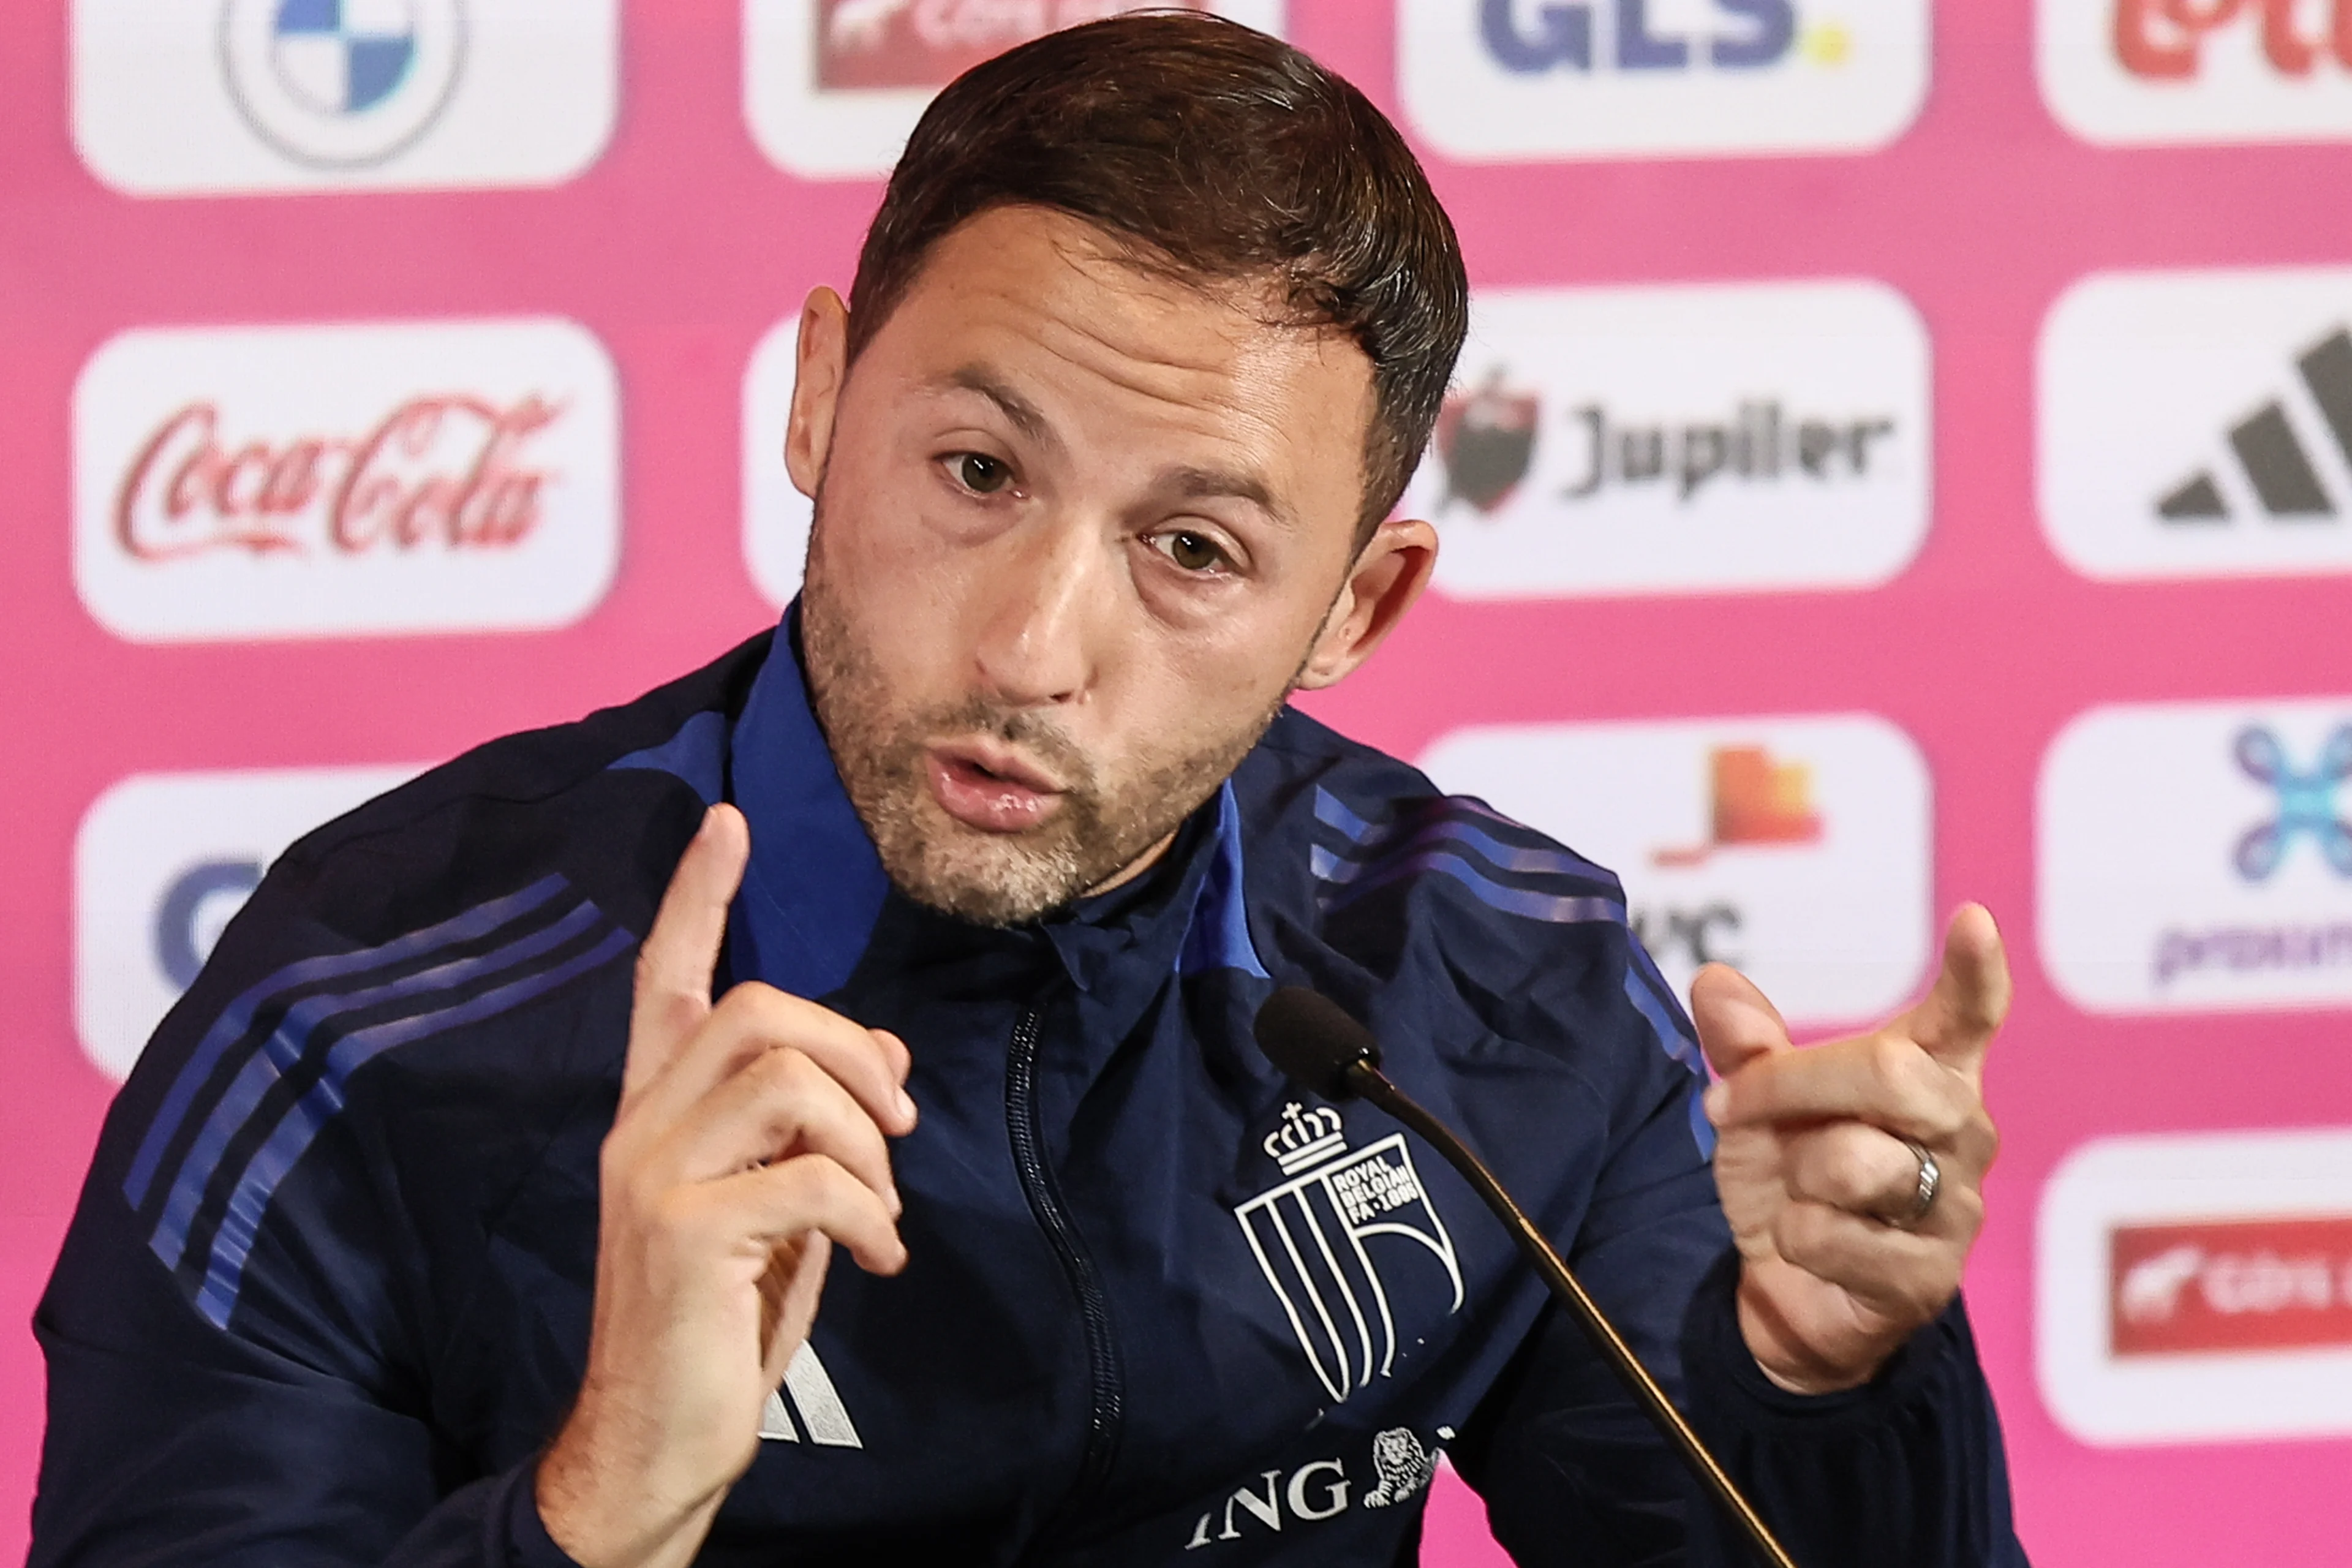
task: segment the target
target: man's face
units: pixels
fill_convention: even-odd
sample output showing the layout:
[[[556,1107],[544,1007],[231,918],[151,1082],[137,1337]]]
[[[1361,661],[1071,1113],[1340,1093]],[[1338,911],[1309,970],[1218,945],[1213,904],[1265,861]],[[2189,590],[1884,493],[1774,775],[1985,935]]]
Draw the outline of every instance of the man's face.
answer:
[[[1276,300],[1254,290],[1210,291],[1135,268],[1090,225],[1034,208],[1007,207],[978,216],[944,238],[844,382],[839,379],[837,304],[812,298],[789,452],[798,481],[820,494],[802,610],[812,698],[845,784],[896,884],[922,902],[988,924],[1025,921],[1141,868],[1248,750],[1347,610],[1372,392],[1369,360],[1344,336],[1275,324]]]

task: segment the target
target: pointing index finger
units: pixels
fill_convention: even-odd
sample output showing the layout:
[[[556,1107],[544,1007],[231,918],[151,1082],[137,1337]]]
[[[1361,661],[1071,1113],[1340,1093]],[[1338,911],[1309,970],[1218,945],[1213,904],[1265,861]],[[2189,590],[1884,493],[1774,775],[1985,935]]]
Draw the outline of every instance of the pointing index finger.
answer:
[[[1946,931],[1941,971],[1928,994],[1906,1016],[1906,1033],[1938,1062],[1979,1083],[1987,1047],[2006,1017],[2012,989],[2002,942],[1993,917],[1981,904],[1968,903],[1956,911]]]
[[[633,1096],[663,1069],[711,1009],[710,991],[730,905],[749,858],[750,838],[747,822],[734,806],[723,803],[711,806],[680,858],[638,954],[628,1055],[624,1077],[623,1098]]]

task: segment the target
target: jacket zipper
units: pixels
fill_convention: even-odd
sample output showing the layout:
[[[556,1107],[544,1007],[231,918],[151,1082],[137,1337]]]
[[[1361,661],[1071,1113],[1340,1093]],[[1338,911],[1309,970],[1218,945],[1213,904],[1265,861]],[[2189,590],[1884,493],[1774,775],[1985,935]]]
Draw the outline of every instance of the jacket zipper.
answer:
[[[1059,1522],[1089,1500],[1106,1479],[1113,1458],[1121,1413],[1122,1394],[1107,1301],[1097,1273],[1062,1205],[1058,1187],[1044,1156],[1042,1121],[1034,1083],[1042,1025],[1041,1008],[1025,1007],[1014,1026],[1009,1053],[1006,1098],[1008,1128],[1020,1180],[1032,1212],[1055,1252],[1079,1303],[1088,1355],[1091,1386],[1088,1435],[1077,1478],[1050,1522]]]

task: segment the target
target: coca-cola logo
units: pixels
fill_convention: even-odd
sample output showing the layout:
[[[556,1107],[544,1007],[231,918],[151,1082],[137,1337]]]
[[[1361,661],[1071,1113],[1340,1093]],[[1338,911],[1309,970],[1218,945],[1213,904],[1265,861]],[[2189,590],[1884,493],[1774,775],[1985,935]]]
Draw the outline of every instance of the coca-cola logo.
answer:
[[[2113,1232],[2111,1335],[2115,1354],[2128,1357],[2209,1352],[2352,1345],[2352,1215],[2307,1218],[2241,1220],[2116,1227]]]
[[[1142,8],[1135,0],[826,0],[815,12],[817,82],[822,89],[938,88],[983,59],[1048,33]],[[1199,0],[1175,0],[1180,8],[1205,9]]]
[[[170,641],[524,629],[570,625],[595,605],[612,583],[620,558],[619,385],[609,354],[584,327],[555,318],[133,329],[106,342],[87,363],[74,390],[74,573],[81,601],[104,626],[133,640]]]
[[[299,434],[278,440],[235,432],[215,401],[198,398],[175,409],[140,444],[124,474],[112,515],[116,541],[134,559],[157,563],[219,551],[289,554],[509,549],[526,541],[541,523],[543,493],[559,474],[553,467],[532,461],[533,440],[563,416],[565,402],[535,392],[503,400],[461,393],[412,396],[358,435]]]

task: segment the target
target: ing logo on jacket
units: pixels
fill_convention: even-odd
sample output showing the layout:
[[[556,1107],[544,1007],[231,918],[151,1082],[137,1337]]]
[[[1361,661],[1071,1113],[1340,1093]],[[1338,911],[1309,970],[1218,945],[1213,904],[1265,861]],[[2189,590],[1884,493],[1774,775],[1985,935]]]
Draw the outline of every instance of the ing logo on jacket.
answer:
[[[1324,1106],[1308,1111],[1295,1101],[1283,1107],[1284,1125],[1262,1142],[1286,1179],[1234,1210],[1254,1255],[1280,1302],[1309,1364],[1335,1402],[1391,1370],[1398,1342],[1391,1293],[1368,1243],[1381,1237],[1407,1237],[1441,1263],[1453,1290],[1447,1316],[1459,1310],[1465,1299],[1462,1273],[1450,1236],[1421,1182],[1401,1131],[1350,1152],[1339,1112]]]

